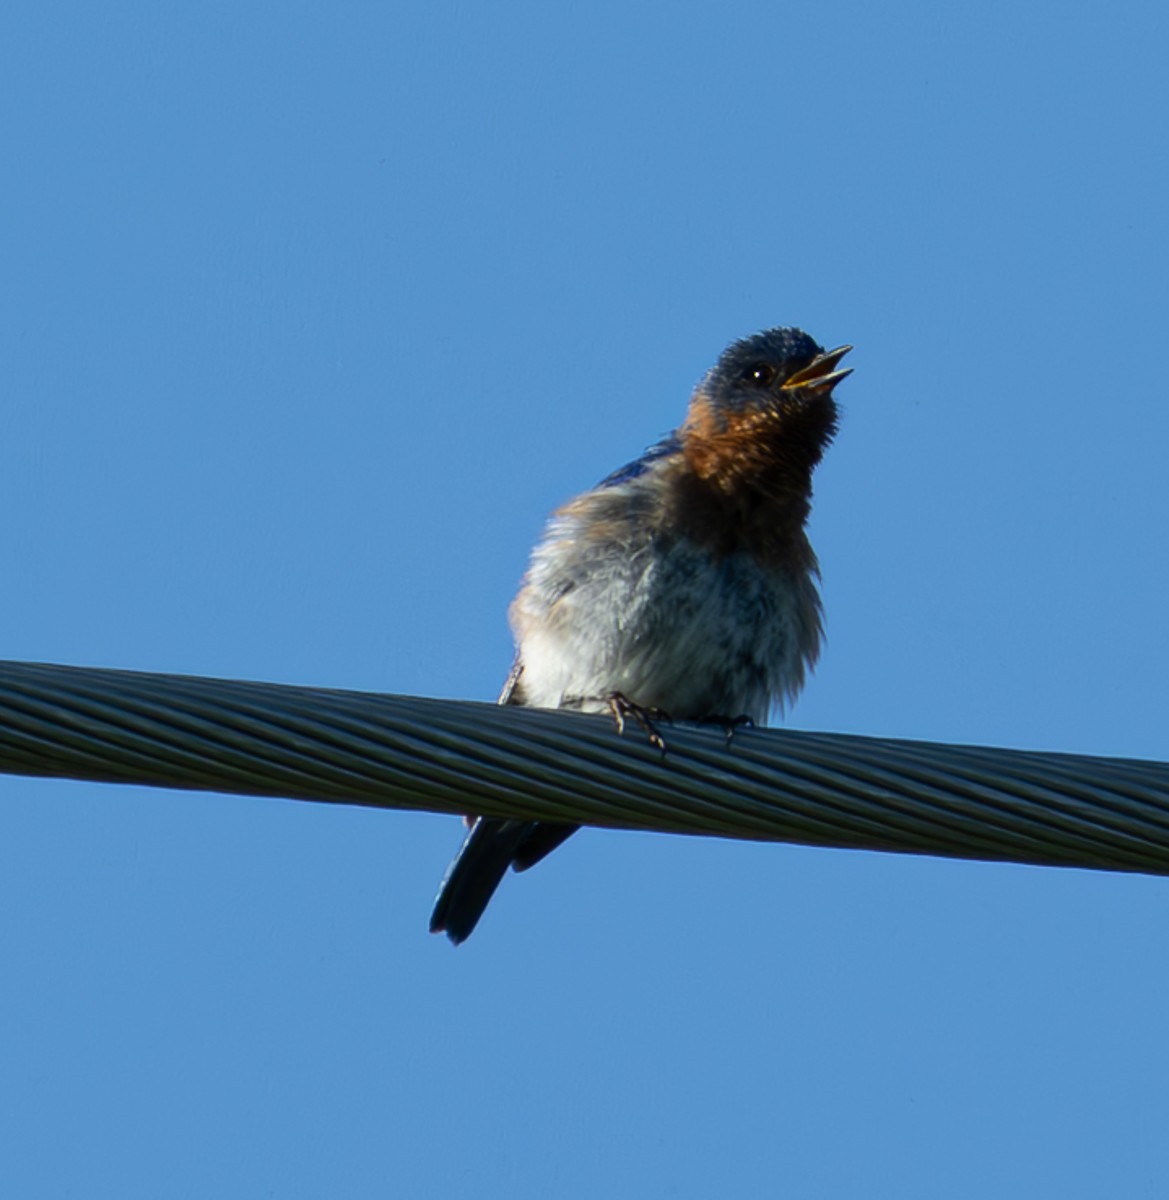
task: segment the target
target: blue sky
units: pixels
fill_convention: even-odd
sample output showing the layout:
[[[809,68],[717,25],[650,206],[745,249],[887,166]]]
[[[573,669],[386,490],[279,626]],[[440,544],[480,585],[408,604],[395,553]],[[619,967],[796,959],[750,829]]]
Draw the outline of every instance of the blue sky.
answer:
[[[855,343],[841,435],[819,473],[812,534],[823,564],[829,638],[823,662],[789,721],[800,728],[1167,759],[1169,422],[1162,363],[1167,304],[1166,12],[1163,5],[426,5],[13,3],[0,12],[0,127],[5,161],[0,252],[0,552],[6,565],[0,657],[490,700],[511,663],[505,610],[545,513],[678,423],[692,384],[729,340],[764,326],[799,323],[827,345]],[[425,933],[430,900],[461,832],[450,818],[0,776],[0,1179],[20,1197],[749,1195],[919,1197],[1162,1195],[1169,1186],[1168,880],[594,831],[504,888],[475,936],[459,950]]]

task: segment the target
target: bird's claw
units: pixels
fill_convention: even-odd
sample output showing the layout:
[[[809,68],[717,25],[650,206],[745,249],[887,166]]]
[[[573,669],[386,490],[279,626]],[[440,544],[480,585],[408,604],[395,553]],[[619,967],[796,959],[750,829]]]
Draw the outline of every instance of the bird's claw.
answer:
[[[719,726],[723,730],[725,737],[725,747],[729,748],[737,730],[741,728],[755,728],[755,720],[748,714],[741,714],[733,717],[715,715],[701,719],[699,723]]]
[[[670,722],[670,716],[659,708],[642,706],[630,701],[623,693],[615,692],[608,696],[607,701],[619,735],[624,735],[626,717],[632,717],[645,733],[651,745],[660,750],[663,756],[666,752],[666,743],[655,723],[661,721]]]

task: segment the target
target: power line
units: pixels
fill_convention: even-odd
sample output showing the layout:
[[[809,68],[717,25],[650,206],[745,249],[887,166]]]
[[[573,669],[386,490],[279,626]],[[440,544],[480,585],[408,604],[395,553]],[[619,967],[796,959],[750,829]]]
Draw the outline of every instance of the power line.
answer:
[[[614,827],[1160,874],[1169,873],[1169,765],[1151,762],[781,730],[750,729],[737,732],[728,748],[722,729],[667,725],[664,757],[634,728],[619,738],[606,717],[426,698],[0,661],[0,772],[441,812],[512,816]]]

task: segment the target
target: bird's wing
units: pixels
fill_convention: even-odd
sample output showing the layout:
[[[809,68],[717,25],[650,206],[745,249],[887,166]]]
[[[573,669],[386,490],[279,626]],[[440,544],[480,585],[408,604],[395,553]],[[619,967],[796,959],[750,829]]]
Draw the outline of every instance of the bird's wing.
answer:
[[[682,446],[680,434],[674,431],[652,446],[646,449],[640,457],[608,475],[596,487],[603,488],[614,486],[634,480],[647,472],[654,464],[662,459],[681,452]]]
[[[500,692],[497,703],[501,705],[523,705],[522,691],[519,687],[519,682],[523,672],[523,666],[518,654]]]

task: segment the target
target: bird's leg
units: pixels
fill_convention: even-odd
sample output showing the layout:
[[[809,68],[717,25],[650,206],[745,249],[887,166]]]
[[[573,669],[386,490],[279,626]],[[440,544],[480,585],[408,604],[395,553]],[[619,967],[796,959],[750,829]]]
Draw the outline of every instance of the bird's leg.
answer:
[[[670,716],[659,708],[647,708],[631,701],[621,692],[613,692],[607,698],[608,707],[612,715],[619,735],[624,734],[626,717],[633,717],[646,735],[651,745],[660,750],[664,755],[666,751],[666,742],[654,723],[660,721],[670,722]]]
[[[718,715],[712,715],[701,719],[698,723],[703,724],[717,725],[723,730],[725,737],[725,747],[729,748],[736,731],[741,728],[752,728],[756,725],[754,720],[749,714],[741,714],[734,717],[729,717]]]

